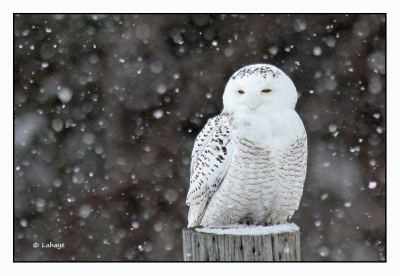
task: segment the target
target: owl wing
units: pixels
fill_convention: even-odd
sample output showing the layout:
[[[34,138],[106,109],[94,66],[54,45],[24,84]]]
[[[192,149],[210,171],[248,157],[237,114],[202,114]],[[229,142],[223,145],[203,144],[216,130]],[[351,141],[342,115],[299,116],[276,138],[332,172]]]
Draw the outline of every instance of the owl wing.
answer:
[[[227,114],[221,114],[209,120],[207,124],[200,133],[196,139],[192,154],[190,185],[189,191],[187,196],[186,203],[190,206],[188,218],[189,222],[188,227],[194,227],[199,225],[203,217],[208,204],[212,196],[214,195],[223,179],[230,165],[233,149],[232,131]]]
[[[307,163],[307,134],[303,126],[302,131],[303,133],[296,138],[290,145],[278,151],[276,155],[277,169],[277,174],[280,185],[280,204],[282,209],[284,209],[286,214],[291,218],[295,210],[298,209],[303,190],[304,183],[306,175]]]
[[[197,163],[199,158],[203,152],[208,143],[215,133],[218,128],[222,126],[221,125],[227,121],[227,115],[225,114],[221,114],[208,120],[207,123],[202,130],[198,135],[195,140],[194,147],[192,151],[191,160],[191,169],[190,171],[192,176]]]

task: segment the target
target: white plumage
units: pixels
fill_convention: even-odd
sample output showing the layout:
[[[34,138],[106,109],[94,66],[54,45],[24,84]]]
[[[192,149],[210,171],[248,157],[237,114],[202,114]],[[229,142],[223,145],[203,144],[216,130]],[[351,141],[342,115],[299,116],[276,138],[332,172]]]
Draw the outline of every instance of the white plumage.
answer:
[[[271,225],[285,223],[299,206],[306,174],[307,156],[307,137],[303,123],[294,109],[297,101],[297,93],[294,84],[284,72],[274,66],[266,64],[257,64],[244,67],[233,74],[225,89],[223,97],[224,108],[221,114],[209,120],[196,139],[192,154],[190,186],[186,201],[190,208],[188,218],[189,222],[188,227],[203,226],[225,226],[231,224],[244,223],[258,225]]]

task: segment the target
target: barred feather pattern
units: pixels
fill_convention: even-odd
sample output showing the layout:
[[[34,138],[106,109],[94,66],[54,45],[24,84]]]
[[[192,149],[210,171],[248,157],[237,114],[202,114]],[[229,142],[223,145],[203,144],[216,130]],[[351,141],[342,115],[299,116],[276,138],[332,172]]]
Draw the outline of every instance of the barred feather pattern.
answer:
[[[247,138],[234,135],[234,130],[230,120],[231,114],[224,113],[209,120],[206,126],[196,139],[192,157],[190,189],[187,198],[187,203],[190,207],[189,216],[189,227],[202,226],[222,226],[231,224],[242,223],[258,225],[265,225],[282,224],[293,215],[294,211],[298,209],[303,190],[303,186],[306,174],[307,154],[307,138],[305,129],[302,136],[296,138],[293,142],[283,149],[263,148]]]

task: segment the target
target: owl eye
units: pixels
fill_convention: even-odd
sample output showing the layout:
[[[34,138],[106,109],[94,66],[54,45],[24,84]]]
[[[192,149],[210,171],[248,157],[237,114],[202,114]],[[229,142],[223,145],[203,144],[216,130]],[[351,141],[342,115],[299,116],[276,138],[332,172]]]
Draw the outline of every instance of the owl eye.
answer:
[[[265,89],[261,91],[267,93],[272,91],[270,90],[272,89]]]
[[[241,94],[242,94],[246,93],[242,90],[239,90],[237,91]]]

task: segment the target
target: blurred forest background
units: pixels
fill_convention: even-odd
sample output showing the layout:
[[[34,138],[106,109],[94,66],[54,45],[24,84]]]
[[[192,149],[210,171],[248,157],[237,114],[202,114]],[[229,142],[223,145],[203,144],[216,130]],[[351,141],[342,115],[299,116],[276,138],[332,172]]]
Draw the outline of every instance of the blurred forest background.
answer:
[[[211,15],[207,14],[75,15],[40,15],[23,14],[14,16],[14,261],[183,261],[181,230],[186,227],[188,208],[185,203],[189,182],[190,155],[195,138],[208,119],[220,113],[224,88],[232,73],[243,66],[255,63],[270,63],[284,70],[295,83],[300,97],[296,108],[308,132],[309,153],[307,177],[300,207],[291,220],[301,227],[302,261],[385,261],[386,257],[386,182],[386,79],[385,75],[386,27],[386,14],[350,15],[338,14]],[[34,243],[65,243],[64,249],[33,247]]]

